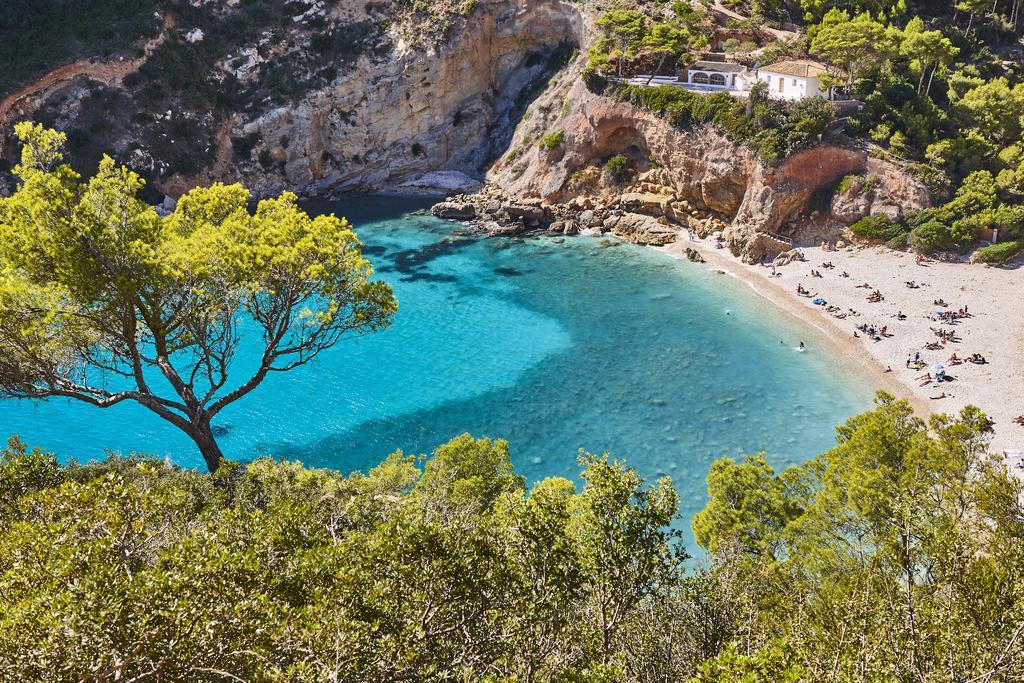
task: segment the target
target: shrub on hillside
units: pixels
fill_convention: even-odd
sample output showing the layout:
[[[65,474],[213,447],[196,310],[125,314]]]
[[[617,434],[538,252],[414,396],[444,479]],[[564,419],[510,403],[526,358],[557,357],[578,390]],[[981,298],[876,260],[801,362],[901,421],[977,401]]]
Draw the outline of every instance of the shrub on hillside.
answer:
[[[977,250],[973,259],[978,262],[996,264],[1004,263],[1013,258],[1024,251],[1024,240],[999,243],[983,247]]]
[[[964,243],[974,240],[974,229],[965,229],[960,223],[955,223],[951,226],[937,220],[931,220],[913,229],[911,236],[913,245],[922,251],[948,251],[955,250]]]
[[[757,152],[763,162],[772,163],[796,151],[816,144],[826,132],[835,115],[833,106],[828,101],[811,99],[789,104],[770,101],[758,95],[763,89],[755,89],[747,102],[740,102],[725,92],[702,95],[671,85],[655,87],[615,84],[607,92],[614,97],[664,118],[674,127],[685,130],[696,124],[711,124],[722,130],[730,141],[743,145]]]
[[[906,226],[899,222],[894,222],[886,214],[877,214],[863,217],[851,226],[851,231],[858,236],[873,240],[888,241],[893,240],[907,232]]]
[[[590,92],[597,94],[603,94],[608,85],[607,79],[602,75],[595,68],[588,66],[581,72],[581,77],[585,85]]]
[[[538,147],[543,150],[550,150],[562,145],[565,139],[565,135],[564,131],[557,131],[548,133],[541,137],[538,143]]]
[[[609,179],[615,182],[622,182],[627,176],[629,172],[629,161],[623,154],[618,154],[608,159],[604,164],[604,173]]]

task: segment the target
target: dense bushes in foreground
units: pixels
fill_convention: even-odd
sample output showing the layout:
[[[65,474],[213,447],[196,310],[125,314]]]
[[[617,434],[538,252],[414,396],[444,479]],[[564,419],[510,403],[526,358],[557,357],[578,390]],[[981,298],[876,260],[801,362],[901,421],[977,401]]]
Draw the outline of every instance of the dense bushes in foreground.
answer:
[[[693,522],[696,538],[711,553],[695,570],[684,570],[677,534],[669,529],[678,498],[668,479],[647,487],[629,467],[606,457],[582,455],[582,488],[564,479],[547,479],[527,488],[511,466],[505,443],[458,437],[425,460],[396,453],[367,474],[348,476],[265,459],[203,475],[140,456],[68,467],[13,440],[0,461],[0,679],[7,681],[123,680],[258,681],[530,680],[587,681],[1017,680],[1024,674],[1024,652],[1018,635],[1024,622],[1024,516],[1020,507],[1021,484],[986,454],[988,424],[976,409],[922,424],[905,404],[881,394],[876,409],[840,426],[835,449],[777,475],[761,456],[716,462],[708,478],[710,501]]]

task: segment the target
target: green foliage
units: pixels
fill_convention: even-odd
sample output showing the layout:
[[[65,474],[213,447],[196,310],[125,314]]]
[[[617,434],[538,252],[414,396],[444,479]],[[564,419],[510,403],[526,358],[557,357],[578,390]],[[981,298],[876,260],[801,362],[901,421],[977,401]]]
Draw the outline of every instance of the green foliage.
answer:
[[[919,73],[917,90],[920,94],[929,67],[932,67],[932,77],[939,68],[945,69],[959,53],[959,48],[954,47],[949,39],[939,30],[926,31],[924,21],[917,15],[907,23],[900,40],[899,51],[900,55],[910,60],[911,70]],[[929,77],[925,93],[929,93],[933,79]]]
[[[160,3],[150,0],[6,0],[0,13],[0,62],[4,67],[0,72],[0,95],[5,93],[49,70],[80,57],[107,56],[116,51],[127,51],[134,41],[157,34],[159,20],[153,15]]]
[[[979,248],[975,253],[974,257],[975,261],[983,263],[999,264],[1007,262],[1022,252],[1024,252],[1024,240],[1019,241],[1012,241],[993,244]]]
[[[985,136],[1000,144],[1010,144],[1020,139],[1022,130],[1021,111],[1024,106],[1024,83],[1011,88],[1007,79],[1001,77],[967,91],[957,104],[957,110],[968,125],[974,126]]]
[[[977,171],[968,175],[957,190],[953,198],[939,210],[938,215],[942,220],[951,223],[975,215],[982,211],[997,206],[998,200],[997,188],[995,179],[989,171]]]
[[[463,436],[439,448],[420,470],[417,459],[396,453],[365,475],[350,475],[265,459],[209,475],[180,470],[157,460],[116,458],[90,465],[57,466],[52,457],[13,443],[0,460],[0,484],[7,495],[0,504],[0,679],[12,681],[146,678],[153,669],[168,680],[524,680],[620,680],[658,672],[679,679],[693,673],[692,664],[628,661],[637,629],[653,608],[670,605],[682,580],[678,533],[668,529],[679,501],[668,479],[647,488],[634,471],[607,457],[583,455],[582,491],[565,479],[546,479],[527,490],[513,471],[505,444]]]
[[[607,159],[603,165],[604,172],[613,182],[622,182],[628,175],[630,171],[630,166],[628,158],[620,153]]]
[[[588,65],[581,73],[581,77],[585,85],[590,92],[602,95],[608,85],[608,81],[595,67]]]
[[[1024,600],[1020,539],[1024,530],[1017,516],[1021,483],[994,457],[987,455],[990,427],[983,413],[966,407],[957,418],[935,415],[927,423],[913,416],[908,404],[880,393],[874,410],[858,416],[837,429],[837,447],[805,464],[789,468],[778,477],[758,463],[758,476],[734,464],[716,471],[730,476],[729,486],[714,486],[707,508],[718,510],[706,538],[717,539],[712,560],[740,568],[734,579],[757,606],[744,632],[743,651],[764,657],[764,662],[728,650],[701,670],[721,676],[697,680],[787,680],[804,667],[806,680],[893,680],[968,679],[1005,666],[1007,674],[1022,667],[1021,650],[1014,642],[1019,619]],[[766,483],[774,501],[766,515],[758,514],[748,501],[763,499]],[[757,545],[727,545],[728,537],[759,538]],[[790,644],[796,651],[779,650],[779,643]]]
[[[564,131],[553,131],[555,132],[550,132],[541,137],[538,142],[538,147],[543,150],[550,150],[562,145],[565,139],[565,135]]]
[[[819,20],[837,5],[845,7],[854,13],[869,13],[880,17],[885,16],[893,18],[899,17],[907,11],[907,0],[853,0],[849,2],[837,3],[826,0],[801,0],[799,4],[804,11],[804,18],[809,22]]]
[[[879,180],[877,176],[872,175],[852,174],[847,174],[837,183],[834,194],[843,195],[855,190],[857,195],[863,195],[869,192],[877,185]]]
[[[952,226],[937,220],[931,220],[913,229],[911,233],[911,242],[920,250],[930,252],[955,250],[964,243],[976,239],[973,229],[960,230],[961,224],[955,222]]]
[[[907,232],[907,228],[901,223],[892,221],[885,213],[862,217],[851,226],[851,231],[858,236],[874,240],[889,241],[894,239]]]
[[[897,50],[897,38],[881,23],[875,20],[866,12],[852,16],[844,10],[833,9],[827,12],[813,34],[810,46],[811,53],[819,55],[831,63],[840,66],[847,72],[851,83],[872,69],[885,64]]]
[[[741,464],[727,458],[716,461],[708,474],[707,483],[710,500],[707,506],[694,517],[692,525],[697,543],[714,553],[727,548],[737,548],[746,553],[774,556],[777,548],[772,545],[780,532],[798,511],[792,508],[786,494],[786,483],[777,478],[762,454],[755,457],[747,457]]]
[[[770,163],[785,157],[794,152],[814,145],[823,137],[836,114],[828,101],[813,98],[791,103],[770,102],[762,86],[754,86],[745,105],[724,92],[702,95],[674,86],[648,87],[616,84],[609,92],[612,96],[664,117],[674,126],[682,129],[701,124],[712,124],[721,128],[730,140],[756,150],[763,161]]]
[[[621,77],[623,68],[623,62],[634,57],[640,47],[648,29],[648,19],[643,13],[634,10],[616,9],[605,13],[597,20],[597,26],[604,36],[603,41],[595,45],[591,60],[597,60],[596,54],[606,55],[606,59],[613,61],[616,65],[617,72]]]
[[[766,645],[752,655],[737,653],[735,644],[731,643],[717,657],[702,664],[698,675],[690,680],[690,683],[798,683],[805,680],[806,672],[795,649],[785,641]]]
[[[672,4],[672,14],[668,17],[660,16],[650,17],[641,11],[633,9],[612,9],[602,14],[596,22],[601,34],[589,50],[587,68],[598,74],[606,74],[613,71],[622,77],[627,63],[642,55],[657,60],[652,75],[661,71],[666,62],[675,63],[691,51],[707,47],[710,35],[702,24],[705,13],[682,2]]]
[[[1022,482],[987,453],[991,427],[974,407],[920,421],[906,403],[879,393],[876,408],[837,428],[837,446],[815,459],[777,474],[762,456],[716,462],[708,476],[709,501],[692,526],[711,556],[686,572],[679,532],[671,528],[680,498],[666,477],[648,486],[634,470],[606,455],[580,454],[582,489],[563,478],[544,479],[527,490],[504,442],[458,436],[426,458],[395,453],[367,473],[343,474],[265,458],[204,475],[141,456],[62,466],[51,456],[12,440],[0,456],[0,677],[4,680],[132,680],[155,670],[172,680],[259,680],[482,680],[762,682],[816,680],[970,680],[1000,668],[1010,675],[1024,667],[1024,649],[1015,644],[1024,603],[1024,526],[1021,521]]]
[[[0,199],[0,396],[24,398],[70,398],[103,408],[126,401],[137,402],[186,433],[197,444],[212,472],[222,459],[210,423],[220,410],[252,391],[271,373],[297,368],[350,334],[379,330],[390,324],[396,305],[388,285],[370,280],[372,271],[348,222],[332,215],[309,218],[290,193],[262,201],[250,211],[251,196],[241,185],[197,187],[181,197],[173,214],[163,218],[137,196],[145,184],[137,174],[104,156],[96,175],[86,182],[63,160],[64,135],[24,121],[15,128],[24,145],[15,173],[22,183],[12,196]],[[263,345],[262,361],[246,377],[233,364],[238,339],[253,334]]]

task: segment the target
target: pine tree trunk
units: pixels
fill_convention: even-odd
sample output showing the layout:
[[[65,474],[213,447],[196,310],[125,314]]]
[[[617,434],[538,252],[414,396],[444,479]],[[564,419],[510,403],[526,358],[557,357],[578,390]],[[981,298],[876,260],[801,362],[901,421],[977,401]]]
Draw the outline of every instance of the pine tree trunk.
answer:
[[[937,68],[937,62],[929,76],[927,87],[925,92],[926,96],[930,94],[930,87],[931,87],[935,72]]]
[[[654,77],[661,69],[666,59],[666,55],[663,55],[659,61],[657,66],[646,82],[645,86],[649,86]]]
[[[193,429],[187,432],[190,437],[196,443],[210,473],[214,472],[225,458],[216,441],[213,435],[211,426],[208,418],[203,420],[198,424],[194,424]]]

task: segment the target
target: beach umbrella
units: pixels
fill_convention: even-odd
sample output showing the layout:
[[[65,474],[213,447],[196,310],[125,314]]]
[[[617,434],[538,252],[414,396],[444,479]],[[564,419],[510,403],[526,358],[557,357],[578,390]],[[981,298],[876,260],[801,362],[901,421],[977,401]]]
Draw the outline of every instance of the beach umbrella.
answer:
[[[945,370],[945,366],[942,364],[936,364],[930,367],[931,371],[939,372]]]
[[[715,231],[712,235],[713,237],[718,238],[722,237],[723,235],[722,231]]]

